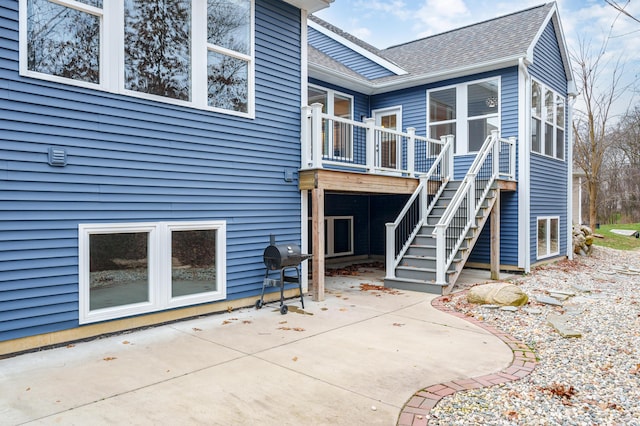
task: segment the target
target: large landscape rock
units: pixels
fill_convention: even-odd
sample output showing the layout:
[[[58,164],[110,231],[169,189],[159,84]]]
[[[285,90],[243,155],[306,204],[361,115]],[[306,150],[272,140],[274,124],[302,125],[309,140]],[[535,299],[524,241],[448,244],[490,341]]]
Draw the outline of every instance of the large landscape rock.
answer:
[[[478,304],[493,304],[507,306],[521,306],[527,303],[528,297],[518,286],[506,283],[491,283],[472,287],[468,292],[467,297],[468,302]]]

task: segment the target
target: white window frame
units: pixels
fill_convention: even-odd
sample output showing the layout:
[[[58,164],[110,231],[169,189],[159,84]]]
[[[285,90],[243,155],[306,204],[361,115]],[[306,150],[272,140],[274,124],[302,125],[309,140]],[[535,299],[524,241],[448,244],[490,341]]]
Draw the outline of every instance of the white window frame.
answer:
[[[455,123],[456,127],[455,145],[454,156],[463,155],[475,154],[479,151],[469,151],[469,145],[468,124],[470,119],[476,120],[491,117],[497,114],[498,128],[501,129],[501,121],[502,113],[501,109],[502,101],[502,92],[501,76],[496,76],[452,85],[437,87],[427,90],[426,95],[426,102],[427,110],[426,114],[427,124],[427,134],[431,139],[431,126],[441,124],[446,124]],[[468,110],[468,86],[489,81],[497,81],[498,95],[497,113],[478,116],[469,117]],[[430,122],[430,93],[452,88],[456,89],[456,119]]]
[[[540,216],[536,218],[536,257],[538,260],[557,256],[560,254],[560,216]],[[546,221],[546,253],[541,254],[539,251],[539,246],[538,237],[539,233],[540,221]],[[557,228],[556,232],[557,238],[557,251],[551,253],[551,224],[553,219],[557,220]]]
[[[324,91],[327,95],[326,115],[335,116],[334,111],[335,95],[337,95],[350,99],[351,109],[350,113],[351,117],[350,120],[354,120],[354,96],[336,90],[313,84],[308,84],[307,92],[309,88],[320,91]],[[343,156],[339,157],[329,156],[329,157],[347,161],[351,161],[355,157],[353,156],[354,148],[353,127],[351,127],[350,138],[350,151],[348,156]],[[329,147],[333,147],[333,131],[327,131],[327,143]]]
[[[326,258],[333,257],[345,256],[354,254],[354,247],[355,243],[354,238],[354,216],[329,216],[325,218],[325,224],[327,235],[327,240],[326,242],[327,252],[325,256]],[[351,250],[346,252],[335,252],[335,237],[334,226],[336,220],[350,220],[349,238],[351,243]]]
[[[566,138],[567,130],[565,126],[567,118],[567,111],[566,98],[562,96],[548,86],[535,79],[532,79],[531,86],[531,94],[533,91],[533,86],[534,82],[539,85],[541,92],[541,111],[540,116],[533,115],[533,107],[529,119],[534,118],[540,122],[541,128],[538,136],[540,145],[540,152],[534,150],[532,143],[532,134],[529,135],[529,145],[532,153],[546,157],[562,161],[566,161]],[[546,128],[547,124],[551,124],[553,129],[552,134],[552,153],[546,152]],[[545,101],[547,93],[551,93],[553,99],[551,116],[553,117],[553,123],[546,121],[548,115],[547,107]],[[565,139],[562,143],[563,149],[562,157],[558,156],[557,134],[558,130],[562,130]],[[557,117],[557,109],[559,104],[565,105],[564,116],[565,122],[561,123],[556,123]]]
[[[53,82],[82,87],[177,105],[212,111],[251,119],[255,119],[255,0],[250,0],[250,54],[247,55],[207,43],[207,0],[192,0],[191,24],[192,28],[191,61],[191,101],[184,101],[125,89],[124,68],[124,0],[104,0],[102,9],[71,0],[50,0],[54,3],[100,17],[100,60],[99,64],[100,84],[91,83],[29,70],[27,56],[28,51],[27,28],[27,0],[20,0],[19,9],[19,41],[20,75]],[[208,106],[207,92],[207,51],[213,51],[243,60],[248,62],[248,111],[243,112]]]
[[[354,225],[354,216],[325,216],[324,220],[325,224],[325,232],[327,236],[325,243],[325,258],[352,255],[355,253],[355,243],[354,236],[355,238]],[[350,220],[349,236],[351,243],[351,250],[347,252],[335,252],[334,223],[336,219],[341,220]],[[308,218],[308,229],[311,229],[312,218]]]
[[[226,221],[208,221],[204,222],[176,222],[79,224],[79,323],[84,324],[115,319],[173,308],[222,300],[226,299]],[[149,234],[148,245],[149,301],[106,308],[90,311],[90,258],[89,245],[90,235],[101,234],[134,233],[145,232]],[[171,232],[183,230],[216,230],[216,291],[176,297],[171,297],[172,291]]]

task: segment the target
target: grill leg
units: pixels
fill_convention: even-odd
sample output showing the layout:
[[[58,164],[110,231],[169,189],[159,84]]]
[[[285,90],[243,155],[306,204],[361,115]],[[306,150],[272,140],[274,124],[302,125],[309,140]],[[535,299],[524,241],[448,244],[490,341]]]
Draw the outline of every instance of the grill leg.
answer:
[[[284,297],[285,277],[285,269],[287,268],[282,268],[280,271],[280,291],[281,289],[280,306],[282,307],[284,304]]]
[[[300,294],[300,298],[302,309],[304,309],[304,305],[303,294],[302,290],[301,281],[300,270],[298,266],[296,266],[297,279],[298,283],[299,290]]]

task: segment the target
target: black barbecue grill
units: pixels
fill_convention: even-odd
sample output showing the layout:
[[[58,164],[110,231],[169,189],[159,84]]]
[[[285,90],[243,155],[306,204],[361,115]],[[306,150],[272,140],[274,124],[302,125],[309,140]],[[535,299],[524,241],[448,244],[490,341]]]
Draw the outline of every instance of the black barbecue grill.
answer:
[[[265,248],[263,255],[263,261],[266,267],[266,271],[264,279],[260,298],[255,302],[256,309],[260,309],[264,304],[264,295],[266,287],[280,286],[280,311],[284,316],[288,311],[288,307],[284,303],[284,290],[285,284],[297,284],[300,294],[300,299],[303,310],[304,308],[303,294],[302,290],[299,265],[304,261],[311,258],[312,254],[302,254],[299,246],[295,244],[276,244],[272,235],[270,245]],[[270,278],[270,272],[279,271],[279,279],[274,279]],[[291,274],[295,271],[295,275]]]

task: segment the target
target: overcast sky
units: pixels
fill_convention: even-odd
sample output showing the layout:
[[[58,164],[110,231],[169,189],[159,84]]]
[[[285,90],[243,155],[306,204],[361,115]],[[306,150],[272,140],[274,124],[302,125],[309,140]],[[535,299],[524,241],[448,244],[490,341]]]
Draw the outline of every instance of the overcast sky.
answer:
[[[544,0],[495,1],[479,0],[335,0],[331,7],[317,13],[319,17],[356,36],[378,48],[384,48],[514,12],[542,4]],[[619,56],[624,64],[625,81],[630,82],[640,74],[640,23],[618,12],[603,0],[559,0],[557,3],[566,41],[570,51],[576,51],[581,39],[590,42],[595,50],[601,46],[604,40],[608,39],[607,51],[611,66]],[[625,11],[640,20],[640,1],[612,0],[625,7]],[[629,95],[616,106],[617,113],[624,111],[630,100]]]

